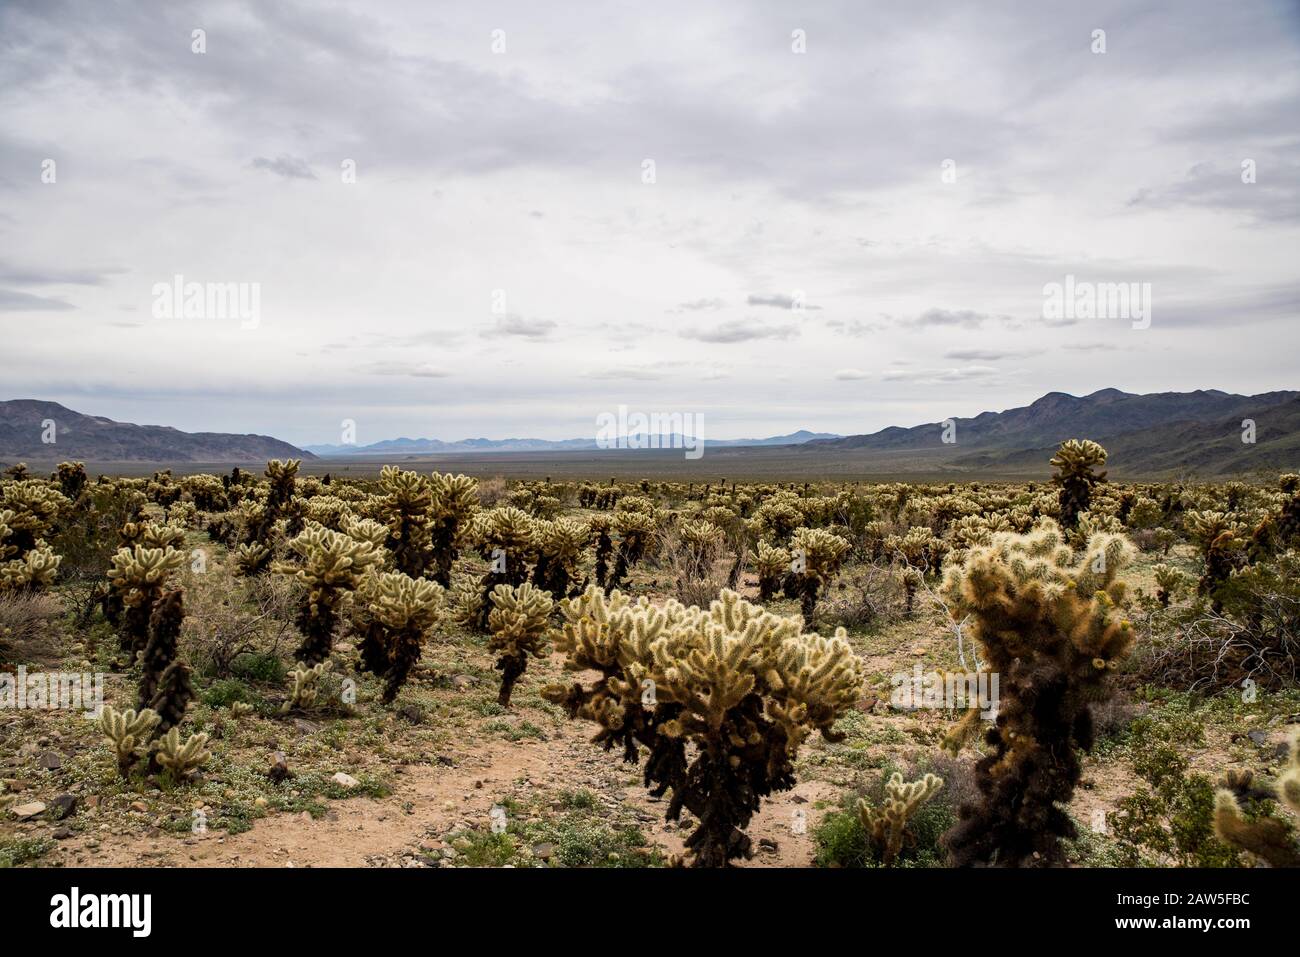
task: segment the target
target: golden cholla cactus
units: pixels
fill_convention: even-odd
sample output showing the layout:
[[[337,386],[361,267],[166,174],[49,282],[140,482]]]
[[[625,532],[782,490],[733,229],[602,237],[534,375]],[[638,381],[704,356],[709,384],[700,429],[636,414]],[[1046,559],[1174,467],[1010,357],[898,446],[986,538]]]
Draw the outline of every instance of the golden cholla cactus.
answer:
[[[245,543],[237,546],[234,551],[234,557],[237,573],[242,576],[250,577],[260,574],[268,569],[273,555],[272,550],[260,543]]]
[[[782,578],[791,571],[791,555],[785,548],[770,544],[760,538],[752,554],[760,590],[759,601],[768,601],[772,599],[780,587]]]
[[[119,549],[113,557],[108,576],[113,593],[126,610],[122,620],[121,642],[123,650],[133,654],[142,650],[148,639],[149,622],[154,606],[167,588],[170,576],[186,563],[186,554],[173,548],[152,548],[136,545]]]
[[[837,573],[851,549],[851,544],[846,540],[824,529],[801,527],[794,532],[790,545],[792,572],[801,603],[801,610],[806,628],[813,629],[816,603],[822,589],[827,586]]]
[[[310,711],[316,706],[320,692],[320,682],[323,676],[332,670],[332,661],[323,661],[310,666],[302,662],[297,663],[296,667],[287,674],[291,685],[288,699],[281,706],[281,713],[289,713],[297,711]]]
[[[489,615],[489,650],[499,654],[496,668],[503,673],[497,703],[508,708],[513,687],[526,668],[528,656],[540,657],[544,652],[544,638],[549,626],[549,618],[554,606],[551,596],[543,590],[526,583],[516,587],[497,585],[492,592],[492,609]]]
[[[356,520],[345,521],[343,529],[347,535],[358,541],[370,543],[377,551],[383,548],[388,538],[389,532],[388,526],[369,518]]]
[[[487,571],[478,582],[478,596],[471,596],[465,586],[457,587],[458,603],[457,620],[473,631],[483,633],[488,631],[488,616],[491,610],[493,589],[500,584],[516,586],[524,583],[528,577],[527,564],[537,547],[538,522],[525,512],[513,506],[501,506],[477,513],[474,520],[472,537],[481,554],[489,563]]]
[[[1214,813],[1214,826],[1217,837],[1229,845],[1249,852],[1273,867],[1300,867],[1300,848],[1294,830],[1282,818],[1260,815],[1250,819],[1243,813],[1233,786],[1235,782],[1230,772],[1225,786],[1217,790]],[[1300,733],[1296,733],[1290,743],[1288,765],[1276,782],[1275,795],[1278,801],[1300,816]],[[1248,771],[1243,782],[1248,785],[1250,780]]]
[[[1157,598],[1162,606],[1167,607],[1172,599],[1188,584],[1188,576],[1180,570],[1163,563],[1159,563],[1153,567],[1154,576],[1157,587]]]
[[[278,573],[290,575],[306,588],[296,621],[305,638],[296,653],[298,659],[312,665],[326,659],[330,653],[340,604],[356,586],[367,569],[379,564],[381,557],[374,545],[322,527],[312,527],[305,530],[289,542],[290,549],[300,557],[300,564],[281,562],[274,567]]]
[[[156,742],[156,761],[162,768],[170,773],[174,780],[183,780],[189,777],[211,757],[211,753],[206,747],[210,737],[204,733],[198,733],[181,742],[178,728],[173,727]]]
[[[434,472],[429,481],[432,499],[430,510],[430,534],[435,564],[434,577],[444,588],[451,585],[451,569],[461,550],[469,544],[473,529],[473,519],[479,508],[477,480],[464,475],[442,474]]]
[[[360,648],[362,667],[385,678],[384,704],[393,701],[421,654],[423,640],[441,617],[444,605],[444,589],[436,583],[425,579],[413,579],[401,572],[372,572],[363,578],[355,594],[353,622],[362,636]]]
[[[621,510],[615,515],[614,526],[620,538],[614,567],[606,583],[606,587],[613,588],[625,581],[628,573],[641,559],[654,541],[657,527],[655,518],[652,512],[637,510]]]
[[[174,524],[142,521],[132,521],[124,524],[120,531],[121,540],[125,546],[139,545],[147,548],[162,549],[170,547],[179,549],[185,544],[186,529]]]
[[[113,744],[120,773],[127,776],[133,763],[144,751],[161,717],[151,709],[119,711],[106,704],[101,710],[98,723],[100,729]]]
[[[577,583],[585,548],[591,539],[592,533],[588,523],[576,519],[563,517],[550,521],[535,521],[533,538],[536,559],[532,577],[533,584],[545,589],[556,599],[568,597]]]
[[[327,494],[313,496],[305,501],[303,512],[307,521],[316,523],[335,530],[346,530],[350,522],[350,506],[338,496]],[[387,535],[387,529],[381,526],[385,537],[374,544],[383,545]]]
[[[9,513],[4,523],[10,528],[7,534],[8,545],[17,548],[17,557],[21,558],[42,539],[49,535],[60,513],[71,506],[71,502],[54,487],[44,482],[36,480],[24,480],[0,486],[0,509]]]
[[[382,493],[381,506],[383,518],[389,530],[388,546],[397,568],[413,578],[423,577],[433,558],[433,550],[430,525],[433,494],[429,480],[412,471],[407,471],[391,466],[385,466],[381,471],[379,486]]]
[[[871,840],[880,863],[886,867],[892,866],[903,848],[907,824],[920,806],[941,789],[944,783],[943,779],[930,773],[915,782],[905,782],[901,773],[895,771],[886,784],[886,796],[880,807],[873,806],[866,801],[858,801],[859,818]]]
[[[7,560],[18,553],[18,546],[7,541],[14,534],[14,529],[10,523],[15,517],[15,513],[8,509],[0,509],[0,562]]]
[[[1052,481],[1059,486],[1059,512],[1061,524],[1067,529],[1073,529],[1079,514],[1088,510],[1094,486],[1107,480],[1105,470],[1099,473],[1094,470],[1106,463],[1107,453],[1102,446],[1091,440],[1070,439],[1062,443],[1050,463],[1055,470]]]
[[[1075,828],[1064,810],[1081,775],[1077,749],[1089,750],[1093,742],[1091,706],[1110,695],[1110,677],[1130,651],[1134,629],[1120,612],[1127,588],[1118,575],[1132,560],[1135,549],[1122,535],[1100,534],[1090,540],[1077,560],[1057,523],[1046,520],[1029,535],[998,534],[989,546],[972,550],[963,566],[950,568],[942,588],[954,618],[968,617],[987,670],[999,676],[1000,692],[995,726],[985,736],[991,751],[975,765],[981,804],[962,808],[960,821],[946,838],[954,864],[995,863],[1008,866],[1049,865],[1063,860],[1062,840],[1075,837]],[[954,748],[978,723],[979,710],[972,709],[950,739]]]
[[[0,563],[0,590],[40,590],[48,588],[54,583],[62,558],[46,545],[43,540],[38,540],[35,547],[27,551],[23,558]]]
[[[565,669],[601,673],[594,685],[548,686],[543,697],[565,707],[571,716],[592,720],[602,727],[595,740],[608,748],[621,745],[626,759],[636,761],[639,745],[650,750],[644,779],[656,795],[673,790],[666,817],[675,821],[685,807],[701,822],[685,843],[697,866],[719,866],[750,853],[752,844],[743,831],[765,795],[794,786],[794,761],[801,743],[814,730],[833,741],[843,738],[831,726],[857,700],[864,673],[841,628],[833,639],[803,632],[801,618],[776,616],[725,588],[707,610],[670,600],[656,608],[644,596],[634,603],[617,590],[608,595],[593,586],[579,598],[560,602],[565,621],[554,642],[566,656]]]

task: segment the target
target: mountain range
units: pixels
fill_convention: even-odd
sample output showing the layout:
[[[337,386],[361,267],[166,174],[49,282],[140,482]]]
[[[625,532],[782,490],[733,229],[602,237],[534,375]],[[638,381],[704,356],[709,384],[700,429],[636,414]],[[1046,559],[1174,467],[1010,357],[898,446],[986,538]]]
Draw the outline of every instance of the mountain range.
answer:
[[[1300,461],[1300,391],[1278,391],[1246,396],[1215,390],[1135,394],[1109,388],[1081,397],[1051,392],[1027,406],[906,428],[890,427],[874,433],[810,442],[801,451],[809,455],[851,452],[894,459],[906,453],[925,453],[929,463],[957,469],[1014,471],[1030,466],[1042,467],[1058,444],[1068,438],[1090,438],[1106,446],[1113,464],[1127,474],[1159,474],[1186,470],[1209,475],[1242,474],[1257,469],[1292,468]]]
[[[321,457],[364,456],[399,454],[440,454],[502,452],[592,451],[602,448],[595,439],[546,440],[541,439],[513,438],[497,440],[478,438],[449,442],[436,439],[397,438],[364,445],[310,445],[303,448]],[[705,440],[706,447],[733,447],[797,445],[816,440],[834,440],[842,437],[832,433],[817,433],[806,430],[800,430],[789,434],[759,439]],[[678,449],[694,444],[693,438],[676,433],[666,433],[655,436],[655,449]]]
[[[1201,475],[1207,478],[1300,468],[1300,391],[1277,391],[1248,396],[1213,390],[1136,394],[1108,388],[1080,397],[1053,391],[1026,406],[909,427],[889,427],[873,433],[843,436],[805,430],[761,439],[706,440],[706,461],[731,473],[798,476],[896,473],[989,474],[1042,474],[1057,444],[1068,438],[1092,438],[1107,447],[1111,472],[1127,476]],[[75,458],[91,463],[261,463],[270,458],[342,459],[370,467],[386,459],[445,458],[444,469],[457,460],[485,471],[510,461],[522,468],[621,462],[630,467],[682,457],[681,452],[623,452],[598,448],[596,440],[487,439],[443,440],[399,438],[361,446],[314,445],[301,449],[269,436],[182,432],[170,427],[123,423],[75,412],[57,403],[26,399],[0,402],[0,464],[24,460],[37,464]],[[682,448],[681,436],[661,436],[659,448]],[[51,421],[55,427],[55,444],[42,442]]]
[[[70,460],[106,463],[121,462],[145,462],[262,463],[271,458],[315,458],[290,444],[268,436],[201,432],[189,433],[165,426],[129,424],[76,412],[58,403],[28,399],[0,401],[0,462],[52,462]]]

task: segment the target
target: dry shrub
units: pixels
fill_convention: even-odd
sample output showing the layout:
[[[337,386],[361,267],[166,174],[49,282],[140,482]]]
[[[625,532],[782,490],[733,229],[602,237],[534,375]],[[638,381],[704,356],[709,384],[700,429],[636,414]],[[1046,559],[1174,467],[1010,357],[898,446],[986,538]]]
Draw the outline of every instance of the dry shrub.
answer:
[[[477,489],[480,503],[484,508],[492,508],[504,503],[508,496],[509,492],[508,484],[505,478],[500,476],[495,476],[487,479],[479,480]]]
[[[885,624],[902,617],[904,604],[903,590],[899,578],[887,569],[875,564],[862,566],[849,580],[842,580],[822,598],[818,611],[820,618],[830,626],[842,626],[849,630],[869,628]]]
[[[57,630],[54,624],[65,614],[62,599],[47,592],[30,593],[13,591],[0,591],[0,661],[34,661],[53,654],[56,650]]]
[[[278,654],[282,645],[296,637],[293,619],[301,586],[285,576],[266,575],[244,580],[233,579],[228,568],[210,565],[206,573],[190,576],[186,586],[186,615],[183,634],[185,656],[202,675],[218,679],[230,677],[235,662],[241,655],[266,653]]]

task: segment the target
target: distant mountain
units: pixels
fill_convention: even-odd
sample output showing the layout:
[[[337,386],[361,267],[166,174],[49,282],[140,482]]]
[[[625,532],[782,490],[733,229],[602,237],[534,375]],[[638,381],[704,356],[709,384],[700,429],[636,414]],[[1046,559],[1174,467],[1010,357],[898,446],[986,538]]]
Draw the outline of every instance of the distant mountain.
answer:
[[[1240,474],[1259,469],[1294,468],[1300,458],[1300,392],[1280,391],[1245,397],[1216,390],[1141,395],[1106,389],[1081,397],[1051,392],[1027,406],[952,420],[955,443],[943,443],[945,423],[936,422],[909,428],[890,427],[875,433],[807,443],[799,450],[809,456],[834,452],[878,453],[880,459],[893,459],[905,453],[925,452],[931,465],[963,470],[1043,469],[1056,446],[1067,438],[1089,438],[1100,442],[1109,450],[1111,469],[1132,475],[1187,471],[1208,475]],[[1242,442],[1244,419],[1256,421],[1255,443]]]
[[[98,463],[121,462],[144,462],[263,463],[270,458],[314,458],[316,456],[269,436],[214,433],[186,433],[170,427],[132,424],[79,413],[53,402],[21,399],[0,402],[0,460],[6,463],[76,460]],[[42,442],[49,422],[53,422],[53,443]]]
[[[363,456],[376,456],[402,454],[444,454],[574,451],[593,451],[599,448],[595,439],[544,440],[515,438],[496,440],[480,438],[449,442],[436,439],[397,438],[363,446],[345,445],[311,445],[304,448],[320,457]],[[719,440],[704,438],[706,448],[796,445],[814,440],[835,439],[840,437],[833,433],[817,433],[806,430],[800,430],[789,434],[758,439],[739,439]],[[693,441],[678,434],[665,434],[657,437],[656,448],[681,448]]]

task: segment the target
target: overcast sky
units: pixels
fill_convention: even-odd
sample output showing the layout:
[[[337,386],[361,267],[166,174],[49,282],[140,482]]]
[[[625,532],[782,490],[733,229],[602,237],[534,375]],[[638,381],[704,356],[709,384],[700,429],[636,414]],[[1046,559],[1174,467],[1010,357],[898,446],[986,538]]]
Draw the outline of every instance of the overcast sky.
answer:
[[[354,419],[360,444],[397,436],[590,437],[601,411],[703,413],[706,437],[764,436],[804,428],[850,434],[1023,405],[1047,391],[1265,390],[1300,387],[1300,6],[1292,0],[1113,2],[560,3],[0,1],[0,398],[50,398],[87,413],[187,429],[266,433],[298,443],[339,442],[341,420]],[[1077,281],[1151,283],[1152,321],[1044,319],[1044,284]],[[156,283],[257,283],[258,317],[156,318]]]

